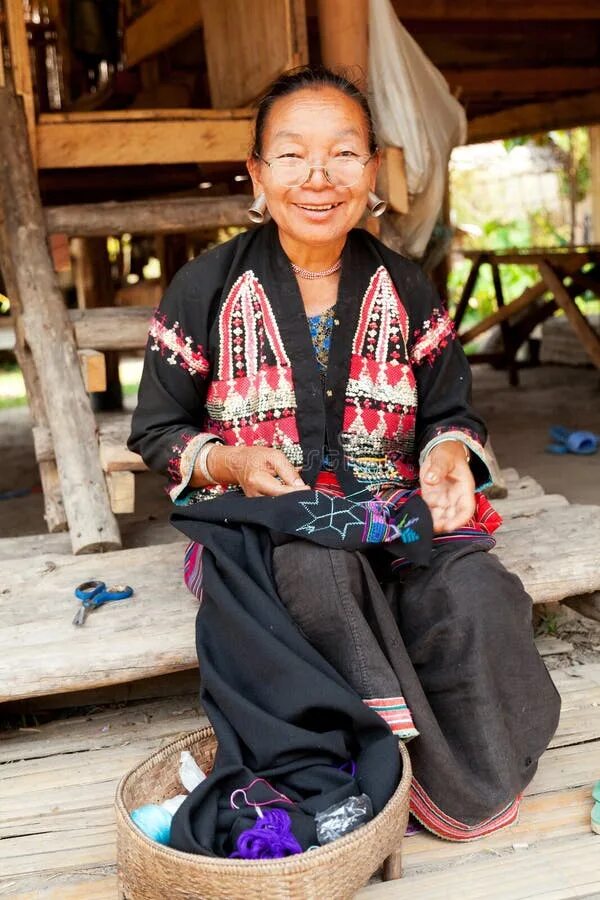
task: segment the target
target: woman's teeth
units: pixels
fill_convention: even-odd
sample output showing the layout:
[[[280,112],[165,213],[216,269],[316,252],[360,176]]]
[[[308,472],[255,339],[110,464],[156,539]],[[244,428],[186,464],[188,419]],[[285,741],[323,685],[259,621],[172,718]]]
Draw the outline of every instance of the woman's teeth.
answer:
[[[334,203],[336,204],[322,205],[315,205],[297,204],[302,208],[311,211],[327,211],[334,208],[340,204]]]

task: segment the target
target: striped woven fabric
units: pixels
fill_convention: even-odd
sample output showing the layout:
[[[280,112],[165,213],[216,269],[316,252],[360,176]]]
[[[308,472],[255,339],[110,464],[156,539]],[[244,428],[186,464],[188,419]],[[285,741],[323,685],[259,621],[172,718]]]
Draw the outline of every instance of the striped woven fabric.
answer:
[[[184,581],[190,591],[202,602],[202,559],[203,545],[193,541],[188,546],[185,553],[184,562]]]
[[[390,727],[393,733],[404,740],[409,740],[419,735],[419,733],[414,724],[411,713],[403,696],[397,697],[364,699],[365,704],[376,711],[386,722]]]
[[[428,830],[442,838],[453,841],[470,841],[481,837],[513,824],[518,817],[522,794],[520,794],[504,808],[494,815],[474,825],[468,825],[460,822],[444,813],[429,797],[417,780],[413,777],[410,798],[410,811]]]

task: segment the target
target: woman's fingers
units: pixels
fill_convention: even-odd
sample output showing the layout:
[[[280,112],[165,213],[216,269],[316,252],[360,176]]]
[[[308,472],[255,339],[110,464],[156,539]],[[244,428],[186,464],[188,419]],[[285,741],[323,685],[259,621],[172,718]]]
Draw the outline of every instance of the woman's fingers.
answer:
[[[420,472],[421,483],[432,487],[442,485],[448,474],[448,468],[441,460],[437,459],[430,454],[424,462]]]
[[[269,460],[274,469],[276,475],[282,480],[284,484],[299,489],[308,487],[306,486],[295,467],[291,464],[285,455],[280,451],[276,451]]]
[[[274,496],[309,488],[302,480],[297,470],[289,461],[282,451],[259,447],[248,448],[248,453],[243,454],[242,464],[240,468],[239,483],[247,496]]]
[[[264,469],[263,471],[256,473],[244,488],[245,495],[253,497],[260,496],[277,496],[301,490],[301,488],[282,484],[281,481]]]

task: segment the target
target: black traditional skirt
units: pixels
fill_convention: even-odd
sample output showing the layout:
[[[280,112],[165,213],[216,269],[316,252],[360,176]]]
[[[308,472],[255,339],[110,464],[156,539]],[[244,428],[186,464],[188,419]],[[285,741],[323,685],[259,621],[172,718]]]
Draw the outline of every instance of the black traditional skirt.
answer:
[[[431,832],[450,840],[472,840],[515,822],[523,790],[530,781],[559,721],[560,699],[533,642],[532,602],[520,582],[489,550],[492,541],[462,535],[459,541],[431,541],[431,520],[420,498],[410,498],[401,517],[390,507],[305,493],[276,498],[223,498],[187,508],[172,519],[192,540],[186,558],[185,579],[201,602],[196,638],[202,679],[202,701],[219,737],[219,754],[214,774],[192,794],[174,818],[175,847],[196,852],[225,852],[241,825],[232,821],[226,795],[259,774],[298,799],[298,810],[310,813],[334,794],[356,791],[356,783],[340,784],[340,767],[351,752],[358,763],[357,784],[381,806],[397,781],[396,758],[386,737],[407,739],[414,773],[410,810]],[[298,820],[298,834],[304,829],[303,845],[310,840],[310,814]],[[409,559],[396,552],[403,540]],[[419,543],[428,549],[424,566]]]
[[[293,541],[274,547],[273,564],[279,595],[305,636],[400,737],[410,741],[409,749],[414,773],[410,810],[431,832],[451,840],[471,840],[515,822],[522,792],[535,773],[539,759],[557,727],[561,699],[533,642],[532,603],[518,578],[506,570],[499,560],[476,543],[450,544],[434,549],[429,568],[406,567],[394,573],[386,572],[387,562],[377,551],[351,552],[320,547],[306,541]]]

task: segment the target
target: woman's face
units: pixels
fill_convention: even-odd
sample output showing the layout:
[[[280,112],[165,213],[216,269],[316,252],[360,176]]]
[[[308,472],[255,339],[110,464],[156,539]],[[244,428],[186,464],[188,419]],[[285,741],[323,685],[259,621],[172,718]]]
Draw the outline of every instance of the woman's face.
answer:
[[[262,143],[262,157],[269,162],[282,158],[298,157],[316,165],[323,165],[336,157],[357,158],[364,162],[369,156],[368,132],[364,114],[357,102],[334,87],[303,89],[276,101],[267,116]],[[252,157],[247,163],[256,194],[264,192],[270,214],[282,232],[290,239],[309,245],[322,245],[342,239],[358,222],[364,212],[369,190],[373,190],[379,161],[376,156],[366,164],[357,183],[347,187],[335,186],[329,183],[321,169],[312,170],[309,180],[297,187],[286,187],[270,166]]]

